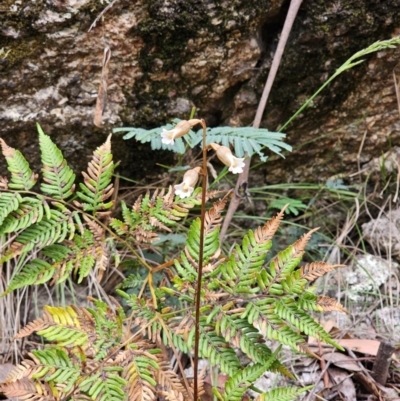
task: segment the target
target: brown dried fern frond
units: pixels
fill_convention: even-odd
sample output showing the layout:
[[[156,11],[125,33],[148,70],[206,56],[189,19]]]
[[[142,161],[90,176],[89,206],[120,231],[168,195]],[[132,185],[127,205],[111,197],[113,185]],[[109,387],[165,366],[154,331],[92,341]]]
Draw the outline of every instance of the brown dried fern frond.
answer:
[[[257,243],[263,243],[271,239],[272,239],[275,234],[275,233],[279,227],[280,223],[284,216],[284,212],[287,206],[285,206],[277,215],[272,218],[267,222],[265,224],[263,227],[259,227],[256,229],[254,233]]]
[[[340,267],[345,267],[345,265],[338,264],[334,265],[328,263],[322,262],[312,262],[314,263],[309,263],[305,265],[300,268],[300,278],[305,279],[309,281],[313,281],[329,272],[330,272]]]
[[[329,297],[325,296],[319,296],[317,299],[316,304],[321,310],[322,311],[340,311],[349,314],[349,313],[340,303],[333,299]]]
[[[231,191],[229,191],[223,198],[213,203],[213,205],[210,209],[210,210],[205,213],[205,217],[204,232],[205,235],[212,230],[214,230],[216,226],[219,226],[222,221],[221,213],[224,208],[225,208],[227,200],[231,193]]]
[[[300,237],[292,246],[294,250],[293,257],[296,257],[303,254],[306,247],[313,233],[319,230],[319,227],[318,227],[311,230]]]
[[[181,380],[177,374],[171,369],[170,363],[166,361],[163,361],[159,363],[160,368],[157,372],[156,380],[157,382],[157,387],[162,389],[158,392],[169,399],[184,400],[188,400],[189,398],[187,391],[183,385]]]
[[[9,398],[16,399],[20,401],[55,401],[58,399],[53,396],[51,389],[48,383],[39,383],[35,382],[27,377],[23,378],[23,379],[12,382],[7,382],[0,384],[0,391]]]

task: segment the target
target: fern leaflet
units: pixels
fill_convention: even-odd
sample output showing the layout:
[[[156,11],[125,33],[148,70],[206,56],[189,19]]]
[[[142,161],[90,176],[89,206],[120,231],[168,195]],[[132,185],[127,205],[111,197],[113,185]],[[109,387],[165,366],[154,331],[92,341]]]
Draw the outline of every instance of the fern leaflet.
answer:
[[[67,199],[73,194],[75,186],[74,183],[75,179],[75,175],[71,168],[67,164],[67,163],[58,147],[54,144],[48,135],[45,135],[39,124],[36,125],[39,133],[39,141],[41,153],[43,180],[40,187],[42,192],[56,199]]]
[[[89,162],[87,172],[82,172],[84,179],[84,183],[80,183],[80,187],[81,191],[77,191],[77,195],[83,203],[75,202],[78,206],[82,207],[84,211],[91,211],[95,213],[100,211],[104,211],[111,208],[113,204],[113,201],[106,202],[112,195],[114,190],[112,182],[112,176],[115,166],[112,159],[110,135],[105,143],[94,151],[91,162]]]
[[[30,168],[28,163],[22,154],[17,150],[8,146],[3,139],[0,138],[0,143],[2,148],[2,152],[6,159],[8,169],[11,173],[11,179],[8,184],[8,188],[15,190],[24,190],[28,191],[34,186],[37,180],[37,174],[34,174]]]

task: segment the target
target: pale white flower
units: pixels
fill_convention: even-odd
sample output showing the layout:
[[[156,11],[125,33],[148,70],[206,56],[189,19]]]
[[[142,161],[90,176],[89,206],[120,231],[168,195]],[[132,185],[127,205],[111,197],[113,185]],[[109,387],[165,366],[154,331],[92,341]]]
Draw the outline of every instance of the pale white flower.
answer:
[[[243,169],[245,165],[244,158],[238,158],[234,156],[229,148],[224,146],[219,145],[215,143],[211,143],[210,145],[216,152],[217,157],[219,158],[221,162],[228,166],[230,171],[234,174],[238,174],[243,172]]]
[[[193,193],[194,189],[199,177],[199,173],[201,170],[200,166],[189,170],[184,174],[182,183],[175,185],[174,186],[175,190],[175,194],[182,198],[188,197]]]
[[[173,130],[169,131],[168,131],[165,129],[164,128],[161,134],[162,139],[162,143],[166,144],[167,145],[173,145],[174,143],[174,139]]]
[[[183,120],[178,123],[173,129],[168,131],[169,130],[163,129],[163,130],[161,134],[162,139],[162,143],[166,144],[167,145],[173,145],[174,143],[174,139],[181,137],[188,133],[193,126],[199,123],[201,123],[201,120],[196,119],[192,119],[190,120]]]

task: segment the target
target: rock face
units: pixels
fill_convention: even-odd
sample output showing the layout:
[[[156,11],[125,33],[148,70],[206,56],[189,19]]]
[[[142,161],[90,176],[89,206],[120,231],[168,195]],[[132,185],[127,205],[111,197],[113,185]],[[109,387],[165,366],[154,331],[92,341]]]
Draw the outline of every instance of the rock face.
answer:
[[[38,164],[35,122],[39,123],[62,149],[70,164],[78,169],[84,169],[91,151],[104,141],[111,128],[119,126],[155,127],[164,124],[173,117],[187,118],[193,105],[209,125],[250,125],[253,119],[289,4],[283,0],[236,0],[224,1],[202,0],[115,0],[108,7],[99,0],[3,0],[0,5],[0,47],[5,53],[0,58],[0,136],[10,145],[19,149],[34,163]],[[325,179],[333,174],[357,171],[356,157],[362,141],[361,164],[388,150],[389,146],[400,138],[399,114],[393,77],[400,78],[400,69],[395,69],[400,59],[400,50],[394,49],[367,57],[366,62],[341,76],[287,129],[288,141],[296,150],[284,160],[275,159],[265,165],[267,182],[299,181]],[[274,131],[291,116],[306,99],[352,54],[378,40],[387,39],[400,33],[400,3],[396,0],[305,0],[300,9],[261,125]],[[113,141],[115,155],[122,160],[121,173],[138,178],[152,170],[157,158],[172,161],[172,155],[151,152],[149,146],[124,141],[118,135]],[[112,53],[109,68],[107,109],[103,117],[104,129],[93,126],[93,114],[101,73],[103,50],[108,45]],[[89,28],[102,11],[106,11],[89,32]],[[4,162],[0,166],[4,174]]]

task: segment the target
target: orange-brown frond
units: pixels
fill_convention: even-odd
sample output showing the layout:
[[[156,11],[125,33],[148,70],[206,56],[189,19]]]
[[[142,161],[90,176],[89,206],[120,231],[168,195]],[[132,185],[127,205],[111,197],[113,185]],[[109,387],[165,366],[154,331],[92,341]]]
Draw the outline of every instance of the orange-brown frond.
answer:
[[[317,299],[316,304],[324,311],[339,311],[344,312],[348,314],[349,313],[340,303],[333,299],[329,297],[325,296],[319,296]]]
[[[258,227],[255,231],[255,238],[257,242],[258,243],[262,243],[267,241],[271,239],[272,238],[279,227],[280,223],[283,218],[284,214],[284,212],[287,206],[285,206],[277,215],[272,218],[267,222],[265,224],[263,227]]]
[[[307,233],[306,233],[301,237],[293,244],[294,252],[295,255],[298,255],[304,252],[305,248],[307,244],[311,238],[312,234],[318,230],[319,230],[319,227],[318,227],[311,230]]]
[[[211,230],[217,225],[221,223],[222,220],[221,215],[222,210],[225,208],[227,200],[230,195],[229,191],[223,198],[215,202],[214,203],[210,210],[205,214],[205,231],[206,233]]]
[[[333,265],[323,262],[314,262],[305,265],[301,267],[300,272],[300,278],[305,279],[309,281],[312,281],[324,275],[329,272],[334,270],[337,268],[341,267],[345,267],[345,265],[341,265],[339,264]]]

